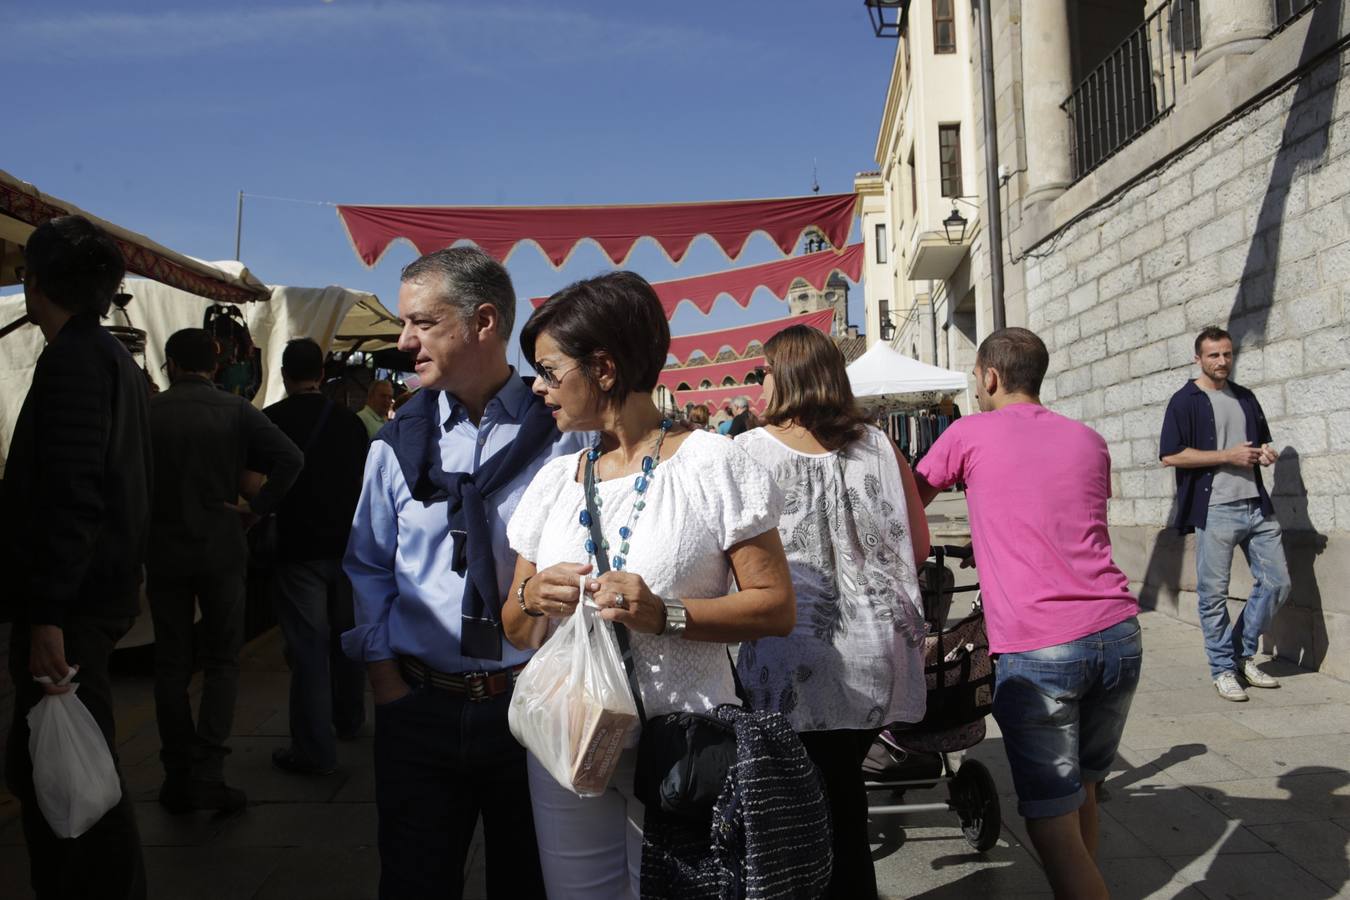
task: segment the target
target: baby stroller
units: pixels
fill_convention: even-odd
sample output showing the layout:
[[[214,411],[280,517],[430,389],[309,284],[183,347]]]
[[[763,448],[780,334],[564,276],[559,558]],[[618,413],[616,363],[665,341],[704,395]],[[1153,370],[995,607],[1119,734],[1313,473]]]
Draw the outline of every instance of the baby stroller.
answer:
[[[991,711],[994,680],[980,599],[973,598],[971,614],[948,627],[947,622],[955,593],[978,592],[978,584],[954,588],[954,577],[945,564],[947,557],[970,558],[968,547],[935,546],[921,573],[920,584],[928,630],[924,645],[927,711],[921,723],[895,723],[881,732],[862,767],[868,792],[890,792],[891,804],[869,803],[869,812],[882,814],[951,811],[957,813],[965,840],[977,851],[986,852],[996,844],[1001,828],[1001,810],[996,786],[986,766],[968,758],[955,770],[948,755],[978,744],[985,736],[985,716]],[[932,788],[946,783],[948,796],[947,802],[901,803],[905,791]]]

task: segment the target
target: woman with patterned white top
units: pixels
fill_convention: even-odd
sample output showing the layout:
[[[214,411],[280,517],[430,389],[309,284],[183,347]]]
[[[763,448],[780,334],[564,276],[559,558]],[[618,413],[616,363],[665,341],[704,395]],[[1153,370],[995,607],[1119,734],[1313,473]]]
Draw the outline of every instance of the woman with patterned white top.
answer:
[[[877,894],[866,824],[868,805],[860,767],[878,730],[890,723],[920,721],[926,706],[921,642],[925,629],[915,564],[928,556],[929,532],[911,469],[889,438],[868,424],[855,404],[841,351],[830,338],[810,327],[794,326],[773,336],[765,345],[764,390],[769,399],[762,427],[736,437],[736,444],[772,472],[785,497],[779,528],[797,593],[797,622],[791,635],[749,641],[741,647],[738,668],[753,708],[780,712],[790,720],[823,777],[833,820],[834,864],[829,897],[868,900]]]
[[[507,530],[519,560],[503,618],[506,636],[516,647],[539,647],[577,606],[581,577],[594,573],[583,472],[590,454],[597,481],[593,489],[613,570],[586,583],[604,619],[628,626],[642,701],[648,718],[679,710],[705,712],[721,704],[738,704],[727,643],[791,633],[797,605],[777,528],[782,496],[768,474],[723,438],[704,432],[673,428],[650,399],[669,347],[669,326],[652,286],[634,273],[618,272],[576,283],[550,297],[523,328],[521,348],[539,375],[533,388],[553,410],[560,430],[598,432],[595,448],[548,463],[528,487]],[[541,863],[550,898],[638,898],[643,809],[632,793],[635,750],[629,747],[603,796],[583,799],[560,786],[532,756],[527,761]]]

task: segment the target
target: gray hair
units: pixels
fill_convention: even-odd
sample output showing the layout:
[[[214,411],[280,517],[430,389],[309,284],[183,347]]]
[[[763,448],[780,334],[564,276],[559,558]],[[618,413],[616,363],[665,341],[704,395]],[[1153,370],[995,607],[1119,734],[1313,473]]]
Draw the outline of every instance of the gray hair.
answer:
[[[748,409],[750,405],[750,400],[748,396],[744,395],[740,395],[733,398],[731,402],[733,408]]]
[[[499,322],[498,333],[504,343],[510,339],[515,319],[516,297],[508,272],[501,263],[477,247],[452,247],[426,254],[408,265],[401,272],[401,281],[406,283],[430,277],[441,279],[444,285],[441,301],[458,310],[465,320],[471,318],[479,305],[490,304],[496,310]]]

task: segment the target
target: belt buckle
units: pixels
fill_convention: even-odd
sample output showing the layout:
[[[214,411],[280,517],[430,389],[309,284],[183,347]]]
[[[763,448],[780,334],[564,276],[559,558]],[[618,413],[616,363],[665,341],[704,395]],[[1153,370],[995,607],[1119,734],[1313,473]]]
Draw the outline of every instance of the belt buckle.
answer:
[[[488,700],[493,696],[489,693],[490,681],[490,673],[482,671],[464,673],[463,677],[467,696],[470,701],[479,702]]]

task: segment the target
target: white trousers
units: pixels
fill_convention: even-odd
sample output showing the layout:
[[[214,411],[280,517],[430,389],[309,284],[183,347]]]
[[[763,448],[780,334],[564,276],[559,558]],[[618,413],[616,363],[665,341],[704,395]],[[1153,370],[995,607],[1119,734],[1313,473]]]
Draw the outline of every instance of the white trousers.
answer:
[[[636,749],[626,749],[604,795],[583,799],[560,785],[532,755],[527,753],[527,769],[541,867],[549,900],[638,900],[641,862],[643,806],[632,794]]]

